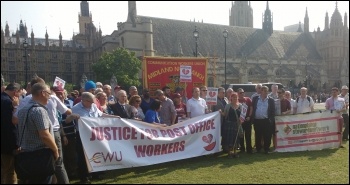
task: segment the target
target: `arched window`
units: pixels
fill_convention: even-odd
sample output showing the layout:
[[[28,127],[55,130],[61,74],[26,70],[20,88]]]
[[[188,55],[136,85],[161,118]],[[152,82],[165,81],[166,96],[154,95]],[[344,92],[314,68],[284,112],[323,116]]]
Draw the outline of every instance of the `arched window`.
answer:
[[[209,77],[208,80],[208,87],[214,87],[214,78],[213,77]]]
[[[124,37],[121,37],[122,47],[124,47]]]

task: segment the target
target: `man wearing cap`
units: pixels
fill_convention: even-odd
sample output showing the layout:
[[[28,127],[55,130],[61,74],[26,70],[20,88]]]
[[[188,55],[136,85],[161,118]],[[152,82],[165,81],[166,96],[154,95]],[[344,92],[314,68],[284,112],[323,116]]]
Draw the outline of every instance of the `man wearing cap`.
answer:
[[[339,97],[344,99],[345,101],[345,107],[346,109],[342,112],[342,116],[344,121],[345,130],[343,132],[342,140],[345,141],[349,140],[349,99],[348,86],[344,85],[343,87],[342,85],[341,94],[340,92]]]
[[[87,81],[85,84],[85,88],[84,86],[85,92],[89,92],[93,94],[95,94],[95,91],[97,87],[95,83],[92,81]],[[99,102],[98,99],[97,100],[95,97],[94,102],[99,110],[102,111],[103,111],[102,107],[101,107]],[[77,103],[81,102],[81,97],[79,97],[74,100],[74,105],[79,104]]]

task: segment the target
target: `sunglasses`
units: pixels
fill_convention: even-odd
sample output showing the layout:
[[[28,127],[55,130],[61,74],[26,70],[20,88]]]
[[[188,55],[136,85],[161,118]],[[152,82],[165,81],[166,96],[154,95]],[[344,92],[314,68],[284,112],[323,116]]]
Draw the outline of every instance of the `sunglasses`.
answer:
[[[141,101],[142,100],[137,100],[134,102],[140,103]]]
[[[203,91],[209,91],[207,90],[200,90]]]
[[[244,94],[244,92],[239,92],[239,94]]]

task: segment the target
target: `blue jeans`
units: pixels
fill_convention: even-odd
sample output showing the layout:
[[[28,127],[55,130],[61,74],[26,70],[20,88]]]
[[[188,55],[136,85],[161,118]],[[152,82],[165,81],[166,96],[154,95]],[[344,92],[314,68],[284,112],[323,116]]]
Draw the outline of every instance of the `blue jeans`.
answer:
[[[60,184],[69,184],[69,179],[63,162],[63,158],[62,145],[60,133],[59,131],[56,131],[54,132],[55,142],[58,148],[60,158],[62,159],[57,161],[56,160],[55,174],[57,179],[57,183]]]

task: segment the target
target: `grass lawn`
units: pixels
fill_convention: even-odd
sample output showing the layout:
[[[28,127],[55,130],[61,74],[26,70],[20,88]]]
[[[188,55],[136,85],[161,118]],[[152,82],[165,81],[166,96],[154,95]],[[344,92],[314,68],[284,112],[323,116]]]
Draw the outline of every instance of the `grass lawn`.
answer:
[[[101,181],[92,181],[92,183],[131,184],[175,183],[179,184],[190,183],[205,183],[209,184],[218,183],[229,183],[234,184],[239,183],[243,184],[254,183],[254,184],[267,183],[279,184],[280,183],[293,183],[332,184],[336,183],[349,184],[349,142],[342,142],[345,148],[333,149],[327,149],[319,151],[310,151],[300,152],[264,154],[260,153],[250,154],[244,153],[238,158],[229,159],[226,154],[217,154],[176,161],[154,165],[134,168],[106,171]],[[78,179],[71,179],[71,183],[79,183]]]

